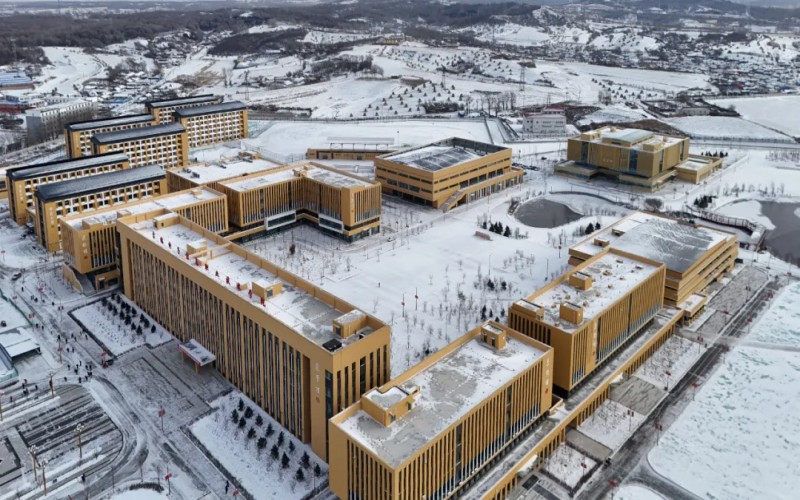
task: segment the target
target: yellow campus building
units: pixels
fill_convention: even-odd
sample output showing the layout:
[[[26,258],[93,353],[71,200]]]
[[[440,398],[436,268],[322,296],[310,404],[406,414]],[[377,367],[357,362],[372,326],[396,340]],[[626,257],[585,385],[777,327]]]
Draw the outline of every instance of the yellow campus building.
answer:
[[[667,270],[663,295],[666,304],[686,310],[688,318],[694,316],[706,302],[705,296],[699,295],[711,283],[717,280],[725,273],[732,271],[738,254],[738,239],[735,233],[643,212],[635,212],[591,235],[569,249],[569,264],[577,265],[600,253],[606,248],[610,248],[641,256],[665,264]]]
[[[521,183],[525,174],[522,170],[512,166],[512,149],[459,138],[451,138],[423,146],[411,148],[375,157],[375,177],[382,184],[383,192],[446,211],[452,208]]]
[[[607,249],[575,267],[525,299],[518,300],[509,308],[508,321],[510,327],[553,347],[555,351],[553,383],[565,393],[569,393],[587,377],[604,361],[638,333],[662,309],[665,267],[662,263],[613,249]]]
[[[351,241],[379,232],[381,211],[381,184],[312,162],[307,162],[273,169],[239,178],[217,183],[216,188],[228,197],[228,207],[231,225],[240,229],[237,238],[268,232],[304,221],[312,224],[329,234]]]
[[[188,164],[188,144],[186,131],[183,126],[177,123],[170,123],[162,125],[158,125],[98,134],[92,136],[93,151],[95,155],[111,152],[121,152],[127,154],[132,167],[157,164],[161,165],[166,168],[177,167],[182,167]]]
[[[225,377],[300,440],[310,444],[315,454],[327,460],[329,445],[328,420],[343,401],[356,401],[366,392],[389,381],[390,368],[390,329],[386,324],[308,282],[173,212],[163,210],[118,218],[121,275],[125,294],[181,341],[201,345],[214,365]]]
[[[208,163],[194,163],[184,168],[174,168],[167,170],[167,181],[170,192],[205,186],[219,191],[219,183],[257,173],[262,173],[285,165],[262,158],[256,153],[245,151],[234,157],[222,158],[216,161]]]
[[[65,126],[65,137],[67,154],[68,158],[77,158],[93,155],[93,149],[91,138],[96,134],[130,129],[156,125],[158,121],[150,114],[137,114],[70,123]]]
[[[246,138],[248,137],[248,114],[247,107],[239,101],[233,101],[216,104],[179,108],[174,111],[175,121],[181,124],[186,130],[189,147],[193,148]]]
[[[46,248],[47,252],[55,252],[61,249],[59,218],[71,214],[127,203],[134,200],[155,196],[166,193],[166,182],[163,169],[158,165],[145,167],[133,168],[36,186],[34,194],[35,202],[32,217],[38,243]]]
[[[122,170],[130,168],[130,163],[126,155],[119,153],[110,153],[91,157],[56,161],[6,169],[6,183],[8,187],[9,207],[11,217],[19,226],[27,223],[31,214],[35,212],[34,193],[37,186],[45,184],[59,182],[71,179]]]
[[[199,95],[179,98],[149,101],[145,103],[146,111],[155,118],[157,124],[171,123],[175,121],[175,111],[180,109],[217,104],[222,103],[222,97],[210,94]]]
[[[342,499],[444,499],[454,496],[508,447],[522,436],[550,409],[553,360],[553,349],[498,323],[488,321],[440,350],[398,377],[364,394],[358,402],[336,400],[336,408],[347,408],[330,420],[331,447],[329,478],[331,491]]]
[[[207,188],[201,187],[183,191],[174,192],[151,198],[141,199],[127,203],[79,213],[60,218],[62,247],[65,264],[75,273],[89,277],[96,289],[101,289],[108,285],[115,283],[119,276],[118,265],[118,244],[116,220],[122,217],[165,209],[181,215],[210,231],[217,233],[226,232],[228,227],[227,204],[226,196]]]
[[[606,126],[569,139],[567,147],[567,161],[556,165],[555,174],[588,180],[601,176],[614,178],[622,185],[650,192],[659,190],[675,177],[698,184],[722,166],[721,158],[689,155],[690,138],[656,134],[647,130]]]

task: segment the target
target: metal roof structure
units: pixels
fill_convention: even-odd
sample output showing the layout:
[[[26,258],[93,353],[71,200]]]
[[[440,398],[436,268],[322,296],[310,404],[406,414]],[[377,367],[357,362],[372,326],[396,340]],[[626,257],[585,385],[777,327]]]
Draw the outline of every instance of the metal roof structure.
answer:
[[[92,130],[93,129],[112,126],[151,122],[156,119],[150,114],[137,114],[135,115],[128,115],[77,122],[70,123],[66,125],[66,129],[70,131]]]
[[[175,110],[175,115],[180,118],[184,118],[218,113],[238,111],[247,109],[247,106],[239,101],[230,101],[230,102],[185,108]]]
[[[153,108],[178,106],[181,105],[194,104],[206,102],[212,102],[220,99],[220,97],[212,94],[204,94],[202,95],[185,97],[172,99],[151,101],[146,102],[146,106],[148,109]]]
[[[48,201],[71,198],[78,196],[136,184],[165,177],[165,170],[159,164],[150,166],[127,169],[113,172],[77,178],[59,182],[41,185],[36,188],[35,195],[39,200]]]
[[[26,74],[19,72],[0,72],[0,87],[20,85],[32,85],[33,81]]]
[[[441,141],[384,155],[379,158],[431,172],[435,172],[506,149],[502,147],[480,142],[458,138],[450,138]]]
[[[11,168],[6,171],[9,178],[13,180],[18,180],[39,177],[87,168],[112,164],[123,162],[129,159],[124,153],[113,152],[100,155],[64,160],[60,160],[43,163]]]
[[[168,123],[157,125],[144,127],[97,134],[92,137],[92,142],[96,144],[108,144],[133,140],[137,140],[164,135],[183,133],[186,129],[179,123]]]

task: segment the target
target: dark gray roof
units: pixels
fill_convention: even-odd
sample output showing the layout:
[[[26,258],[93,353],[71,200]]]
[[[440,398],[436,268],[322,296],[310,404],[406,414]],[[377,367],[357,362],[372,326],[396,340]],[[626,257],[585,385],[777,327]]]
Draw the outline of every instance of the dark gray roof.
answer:
[[[147,108],[169,107],[176,106],[194,104],[206,102],[212,102],[221,99],[220,97],[212,94],[205,94],[201,95],[193,96],[165,100],[151,101],[146,102]]]
[[[180,123],[168,123],[159,125],[109,132],[97,134],[92,137],[92,142],[96,144],[106,144],[141,139],[163,135],[174,134],[184,132],[185,128]]]
[[[115,152],[99,155],[79,158],[75,159],[61,160],[13,168],[7,170],[7,176],[13,180],[28,179],[88,168],[124,162],[128,160],[126,154]]]
[[[222,103],[203,106],[199,106],[187,108],[183,108],[175,110],[175,115],[179,117],[187,117],[218,113],[235,111],[247,109],[246,105],[238,101],[231,101]]]
[[[105,127],[150,122],[156,119],[150,114],[138,114],[134,115],[128,115],[77,122],[70,123],[66,125],[67,130],[73,131],[88,130]]]
[[[144,167],[133,168],[107,173],[82,177],[59,182],[46,184],[38,186],[35,191],[35,196],[42,201],[48,201],[64,199],[126,186],[138,184],[151,180],[165,178],[165,169],[158,164]]]

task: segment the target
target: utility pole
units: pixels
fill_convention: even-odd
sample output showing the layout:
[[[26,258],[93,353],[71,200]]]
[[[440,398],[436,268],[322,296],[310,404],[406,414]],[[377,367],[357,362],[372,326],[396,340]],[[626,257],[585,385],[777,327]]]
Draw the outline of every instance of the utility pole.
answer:
[[[80,422],[76,427],[77,443],[79,450],[79,464],[82,464],[82,433],[84,429],[84,425]]]
[[[28,450],[31,455],[32,459],[33,469],[35,481],[38,481],[37,468],[37,463],[36,456],[38,451],[38,447],[36,445],[32,445]]]

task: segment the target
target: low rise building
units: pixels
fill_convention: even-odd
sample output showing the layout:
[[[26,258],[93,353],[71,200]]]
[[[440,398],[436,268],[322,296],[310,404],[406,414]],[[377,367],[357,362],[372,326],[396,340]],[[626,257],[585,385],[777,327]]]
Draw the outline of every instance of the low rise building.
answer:
[[[34,89],[35,86],[31,78],[23,72],[19,71],[17,72],[0,72],[0,90],[11,90],[30,89]]]
[[[91,139],[95,134],[110,132],[155,125],[157,120],[149,114],[137,114],[69,123],[65,126],[65,139],[68,158],[75,158],[94,155]]]
[[[162,210],[117,219],[120,242],[120,262],[124,293],[156,321],[183,342],[193,340],[215,357],[213,365],[226,378],[301,441],[310,444],[314,453],[326,460],[330,446],[328,421],[343,401],[356,401],[366,392],[389,381],[390,368],[390,331],[389,326],[314,285],[175,213]]]
[[[54,139],[62,134],[65,124],[77,121],[92,119],[97,111],[96,103],[79,99],[74,99],[63,102],[59,102],[28,110],[25,111],[26,126],[28,133],[28,144],[36,144]]]
[[[630,340],[655,317],[664,304],[663,291],[666,269],[662,263],[611,248],[604,251],[580,264],[525,299],[515,301],[509,309],[508,323],[511,328],[553,347],[555,369],[552,382],[565,394],[574,389],[600,365]]]
[[[330,234],[350,241],[379,232],[381,216],[381,188],[380,184],[335,169],[311,162],[282,167],[219,183],[218,190],[227,196],[231,226],[239,228],[241,237],[272,231],[302,222],[310,223]]]
[[[584,133],[568,140],[567,161],[555,166],[556,174],[588,180],[598,177],[612,177],[622,184],[636,189],[652,192],[661,189],[671,180],[676,177],[693,182],[700,182],[721,167],[721,159],[689,154],[690,140],[685,137],[677,137],[654,133],[644,130],[609,126]]]
[[[61,160],[6,169],[6,182],[9,194],[9,209],[11,217],[19,226],[27,223],[31,214],[35,212],[34,194],[36,187],[45,184],[58,182],[81,177],[106,173],[130,168],[130,164],[126,155],[119,153],[110,153],[92,157],[67,160]]]
[[[697,311],[692,306],[705,304],[705,297],[697,297],[711,283],[718,280],[726,273],[732,271],[738,254],[738,239],[736,234],[710,227],[643,212],[634,212],[615,223],[595,233],[569,249],[570,265],[578,265],[609,248],[640,256],[666,265],[666,274],[663,294],[666,305],[679,308],[687,307],[691,318]]]
[[[163,168],[157,165],[147,167],[133,168],[58,182],[40,185],[35,188],[35,212],[32,216],[38,243],[46,248],[47,252],[55,252],[61,249],[61,243],[59,218],[71,214],[127,203],[139,199],[166,194],[166,182]]]
[[[90,278],[96,290],[115,283],[119,276],[118,257],[118,242],[116,220],[122,217],[164,209],[178,214],[212,232],[219,233],[227,231],[228,226],[227,201],[224,195],[205,187],[200,187],[149,198],[145,198],[94,210],[89,210],[59,218],[64,262],[76,273]]]
[[[218,104],[222,102],[222,97],[210,94],[199,95],[179,98],[149,101],[145,103],[146,111],[154,116],[158,124],[171,123],[175,121],[175,117],[174,112],[179,109]]]
[[[521,183],[524,175],[522,170],[512,166],[512,149],[459,138],[451,138],[423,146],[405,149],[375,158],[375,177],[382,184],[383,192],[446,211],[457,206]]]
[[[545,107],[540,112],[525,113],[523,117],[523,134],[530,137],[564,137],[566,133],[566,117],[564,112],[561,108]]]
[[[133,168],[137,167],[156,164],[166,168],[187,166],[188,162],[188,144],[186,131],[183,126],[177,123],[167,123],[167,124],[143,127],[96,134],[91,137],[94,154],[101,154],[109,152],[121,152],[127,155]]]
[[[194,148],[247,138],[248,134],[248,111],[246,106],[238,101],[215,104],[181,108],[174,111],[175,121],[181,124],[186,130],[189,147]]]
[[[261,158],[257,153],[243,152],[235,157],[224,158],[213,162],[192,164],[186,167],[167,169],[167,183],[170,191],[177,191],[196,187],[205,186],[218,190],[220,182],[242,178],[248,175],[265,172],[285,165]]]
[[[330,489],[340,498],[373,500],[418,498],[441,499],[453,497],[507,447],[530,429],[536,421],[550,409],[553,361],[553,348],[498,323],[487,322],[437,352],[396,378],[364,394],[360,401],[335,400],[336,408],[346,408],[331,419]]]

